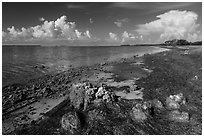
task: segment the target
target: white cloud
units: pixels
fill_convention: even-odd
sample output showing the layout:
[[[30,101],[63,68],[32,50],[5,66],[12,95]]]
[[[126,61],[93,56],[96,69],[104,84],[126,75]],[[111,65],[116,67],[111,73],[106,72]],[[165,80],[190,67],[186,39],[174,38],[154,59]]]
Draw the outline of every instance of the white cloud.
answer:
[[[86,30],[86,32],[84,32],[84,34],[87,38],[91,38],[91,34],[89,30]]]
[[[131,33],[129,33],[126,31],[125,31],[120,35],[118,35],[114,33],[110,32],[109,34],[109,38],[105,40],[109,43],[114,43],[118,45],[123,44],[134,44],[141,43],[143,39],[138,35],[135,34],[135,35]]]
[[[83,38],[84,40],[91,39],[92,38],[91,34],[89,30],[87,30],[83,33],[78,31],[79,30],[75,30],[75,31],[77,38],[82,40]]]
[[[42,17],[38,19],[40,20],[38,21],[42,21],[42,22],[46,20]]]
[[[122,22],[116,22],[118,21],[114,22],[114,25],[115,23],[117,27],[122,27]]]
[[[82,33],[82,32],[77,31],[79,30],[75,30],[75,31],[77,38],[80,38]]]
[[[87,30],[84,32],[79,32],[77,28],[76,30],[76,23],[74,22],[66,22],[67,18],[66,16],[62,16],[55,21],[49,21],[45,20],[43,23],[43,24],[32,27],[26,28],[21,28],[21,30],[17,29],[13,26],[12,27],[7,29],[9,31],[7,32],[3,32],[3,39],[6,40],[14,40],[19,39],[19,40],[38,39],[51,39],[49,40],[58,39],[77,40],[77,39],[81,40],[82,39],[91,39],[91,34],[89,30]]]
[[[124,23],[130,22],[129,21],[129,19],[127,18],[123,18],[125,19],[116,19],[118,20],[113,23],[116,24],[117,27],[122,27]]]
[[[122,43],[130,41],[132,41],[136,40],[137,37],[132,34],[127,32],[128,31],[124,31],[122,35],[122,42],[121,40]]]
[[[200,31],[198,30],[199,24],[195,23],[197,22],[198,15],[196,13],[189,11],[182,11],[176,10],[172,10],[170,11],[165,13],[157,16],[158,19],[154,21],[145,24],[141,24],[136,27],[139,27],[135,30],[140,34],[145,35],[149,35],[158,34],[161,41],[177,38],[177,39],[181,39],[181,38],[189,40],[189,41],[192,40],[196,41],[197,40],[201,37]]]
[[[7,36],[7,33],[3,31],[2,32],[2,36],[3,38]]]
[[[120,39],[118,37],[117,34],[110,32],[109,33],[110,40],[113,40],[116,41]]]

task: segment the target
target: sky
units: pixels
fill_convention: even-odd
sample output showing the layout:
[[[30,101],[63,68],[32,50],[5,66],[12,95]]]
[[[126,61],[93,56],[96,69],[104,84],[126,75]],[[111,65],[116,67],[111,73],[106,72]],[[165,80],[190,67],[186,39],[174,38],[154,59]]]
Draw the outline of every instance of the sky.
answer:
[[[185,39],[192,42],[202,40],[202,3],[200,2],[142,2],[74,2],[66,2],[68,3],[61,2],[57,3],[47,2],[26,2],[2,2],[2,40],[3,44],[30,44],[53,45],[84,46],[82,45],[99,46],[130,44],[164,43],[166,40],[179,39]]]

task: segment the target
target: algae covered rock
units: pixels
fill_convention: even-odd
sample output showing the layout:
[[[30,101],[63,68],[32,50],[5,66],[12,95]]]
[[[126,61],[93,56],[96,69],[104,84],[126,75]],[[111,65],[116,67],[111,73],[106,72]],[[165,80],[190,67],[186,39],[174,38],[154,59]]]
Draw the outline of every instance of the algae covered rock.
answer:
[[[157,109],[161,110],[165,108],[164,107],[161,101],[157,99],[153,99],[152,102],[152,106]]]
[[[185,105],[186,104],[186,100],[183,95],[183,93],[180,93],[176,95],[170,95],[170,96],[166,98],[166,108],[169,109],[180,109],[180,105]]]
[[[95,95],[97,99],[98,98],[102,98],[106,91],[104,86],[102,86],[98,88],[98,90]]]
[[[146,108],[145,104],[143,107],[143,105],[139,103],[140,104],[136,104],[132,109],[130,113],[130,115],[133,121],[138,122],[140,122],[147,119],[147,116],[144,109]]]
[[[79,84],[74,84],[71,89],[69,96],[69,98],[72,104],[75,108],[80,110],[81,109],[86,110],[86,108],[91,101],[94,100],[95,92],[96,88],[95,88],[89,83],[77,83]]]
[[[77,109],[82,109],[84,105],[85,91],[84,85],[80,83],[81,84],[74,85],[72,86],[69,96],[71,102],[73,106]]]
[[[102,86],[98,88],[98,90],[95,95],[96,97],[96,99],[101,99],[106,102],[110,102],[115,101],[115,95],[111,90],[106,87],[107,86],[103,84]]]
[[[76,116],[76,112],[70,112],[65,114],[64,114],[61,119],[61,126],[64,130],[68,131],[72,134],[78,133],[77,132],[80,127],[80,121],[77,115]]]
[[[94,109],[94,110],[88,112],[88,121],[92,122],[95,121],[100,120],[101,121],[105,120],[105,116],[106,116],[104,112],[98,109]]]
[[[189,114],[186,112],[181,112],[177,110],[174,110],[170,112],[168,116],[169,116],[169,120],[177,122],[189,122]]]
[[[166,105],[167,109],[179,109],[180,107],[179,103],[169,97],[166,99]]]

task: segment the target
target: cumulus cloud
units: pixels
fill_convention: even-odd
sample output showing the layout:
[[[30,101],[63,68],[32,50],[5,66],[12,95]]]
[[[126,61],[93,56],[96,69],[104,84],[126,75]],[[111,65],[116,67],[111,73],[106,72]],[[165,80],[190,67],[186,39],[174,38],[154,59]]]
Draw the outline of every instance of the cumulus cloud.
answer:
[[[116,41],[120,39],[118,37],[117,34],[110,32],[109,33],[110,40],[113,40]]]
[[[129,33],[126,31],[125,30],[122,34],[118,34],[120,35],[110,32],[109,33],[109,38],[105,40],[110,43],[120,44],[118,45],[123,44],[132,44],[141,43],[143,40],[141,36],[142,35],[140,35]]]
[[[82,40],[82,39],[86,40],[87,39],[91,39],[92,37],[92,36],[89,30],[87,30],[83,33],[78,31],[79,30],[75,30],[75,31],[77,38]]]
[[[122,41],[121,42],[123,43],[127,41],[133,41],[137,39],[139,37],[137,36],[132,35],[134,34],[129,33],[126,31],[125,30],[122,34]]]
[[[122,22],[116,22],[118,21],[114,22],[114,25],[115,23],[117,27],[122,27]]]
[[[92,36],[89,30],[87,30],[84,32],[80,32],[76,27],[76,23],[74,22],[66,22],[67,18],[66,16],[62,16],[55,21],[50,21],[44,20],[42,24],[33,27],[25,28],[21,28],[21,30],[17,29],[13,26],[7,29],[8,32],[3,32],[3,40],[19,40],[38,39],[49,39],[51,40],[58,39],[75,40],[80,39],[78,40],[85,39],[89,39],[93,38],[90,36]]]
[[[38,19],[40,20],[38,21],[42,21],[42,22],[46,20],[42,17]]]
[[[201,34],[199,30],[198,31],[199,24],[197,24],[197,20],[198,16],[197,14],[191,11],[186,11],[172,10],[170,11],[165,13],[157,16],[158,19],[154,21],[145,24],[141,24],[136,27],[138,27],[136,30],[139,34],[144,35],[148,35],[157,34],[159,35],[159,39],[163,41],[166,40],[178,38],[176,39],[186,39],[190,41],[195,41],[201,38]]]
[[[128,18],[124,18],[122,19],[118,19],[113,23],[116,24],[117,27],[122,27],[124,23],[130,22],[129,21],[129,19]]]

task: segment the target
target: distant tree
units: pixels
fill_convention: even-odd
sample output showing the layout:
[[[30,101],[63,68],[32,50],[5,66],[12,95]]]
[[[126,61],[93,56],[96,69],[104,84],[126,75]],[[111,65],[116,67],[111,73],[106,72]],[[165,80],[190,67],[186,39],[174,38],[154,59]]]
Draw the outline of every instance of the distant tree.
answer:
[[[180,39],[172,39],[174,40],[165,41],[165,45],[173,46],[180,45],[190,45],[190,42],[186,41],[188,40]]]
[[[202,41],[195,41],[197,42],[192,42],[191,45],[202,45]]]

